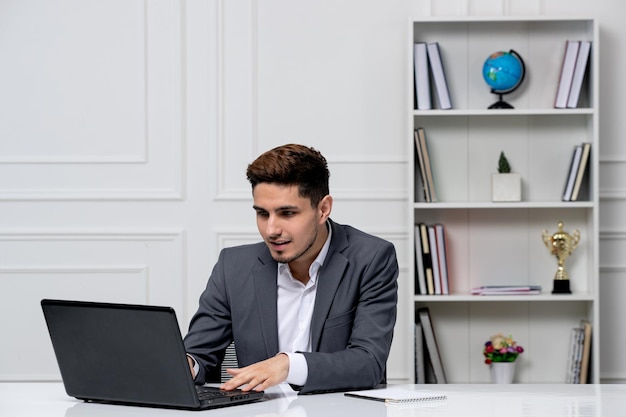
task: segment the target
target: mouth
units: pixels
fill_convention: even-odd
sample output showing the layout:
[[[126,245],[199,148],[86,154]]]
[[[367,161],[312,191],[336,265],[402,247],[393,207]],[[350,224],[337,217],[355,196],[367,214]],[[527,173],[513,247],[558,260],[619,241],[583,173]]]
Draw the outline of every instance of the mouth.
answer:
[[[267,242],[269,245],[273,250],[280,251],[284,250],[290,242],[291,241],[286,241],[282,240],[278,241],[279,240],[272,241],[274,240],[271,240]]]

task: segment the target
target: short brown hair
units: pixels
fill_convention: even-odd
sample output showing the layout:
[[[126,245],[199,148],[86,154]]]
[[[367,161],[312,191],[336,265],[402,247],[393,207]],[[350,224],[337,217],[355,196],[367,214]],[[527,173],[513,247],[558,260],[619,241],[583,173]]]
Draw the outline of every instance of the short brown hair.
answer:
[[[313,207],[317,206],[320,201],[329,193],[329,172],[326,160],[322,154],[314,148],[296,144],[287,144],[270,150],[264,153],[248,166],[246,173],[248,181],[252,184],[252,190],[258,183],[271,183],[283,185],[297,185],[299,189],[299,196],[309,198]]]

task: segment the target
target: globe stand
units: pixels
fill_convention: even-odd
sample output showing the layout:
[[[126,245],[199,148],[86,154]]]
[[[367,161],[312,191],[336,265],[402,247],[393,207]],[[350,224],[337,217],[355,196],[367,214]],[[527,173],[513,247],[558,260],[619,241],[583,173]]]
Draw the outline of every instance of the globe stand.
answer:
[[[503,94],[494,92],[492,89],[492,93],[500,95],[499,96],[499,100],[488,107],[488,109],[513,109],[514,107],[510,104],[504,101],[503,100]]]

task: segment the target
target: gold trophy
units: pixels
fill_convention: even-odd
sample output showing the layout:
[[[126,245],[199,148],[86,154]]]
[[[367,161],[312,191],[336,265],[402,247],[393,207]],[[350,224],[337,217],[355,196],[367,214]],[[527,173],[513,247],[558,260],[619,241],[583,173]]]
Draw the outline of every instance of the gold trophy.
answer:
[[[579,230],[575,230],[571,235],[563,231],[563,221],[558,221],[558,231],[551,235],[545,228],[542,235],[545,246],[550,250],[551,254],[557,257],[558,263],[558,268],[555,274],[552,294],[571,294],[569,277],[565,267],[565,261],[572,253],[577,246],[580,240],[580,234]]]

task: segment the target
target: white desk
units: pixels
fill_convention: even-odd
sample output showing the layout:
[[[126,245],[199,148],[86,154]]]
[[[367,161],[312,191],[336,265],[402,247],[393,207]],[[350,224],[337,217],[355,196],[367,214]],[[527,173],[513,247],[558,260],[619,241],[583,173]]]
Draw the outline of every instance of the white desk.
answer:
[[[404,388],[422,390],[441,391],[449,395],[447,400],[434,406],[394,406],[379,402],[345,397],[339,393],[303,396],[299,396],[276,387],[268,390],[264,399],[256,403],[200,412],[111,405],[81,402],[67,396],[61,383],[0,383],[0,417],[107,417],[111,416],[138,417],[160,417],[193,415],[189,413],[208,413],[212,416],[247,417],[337,417],[341,416],[376,417],[407,417],[440,416],[486,417],[495,416],[518,417],[621,417],[626,415],[626,385],[528,385],[524,384],[504,385],[442,385],[398,386]]]

